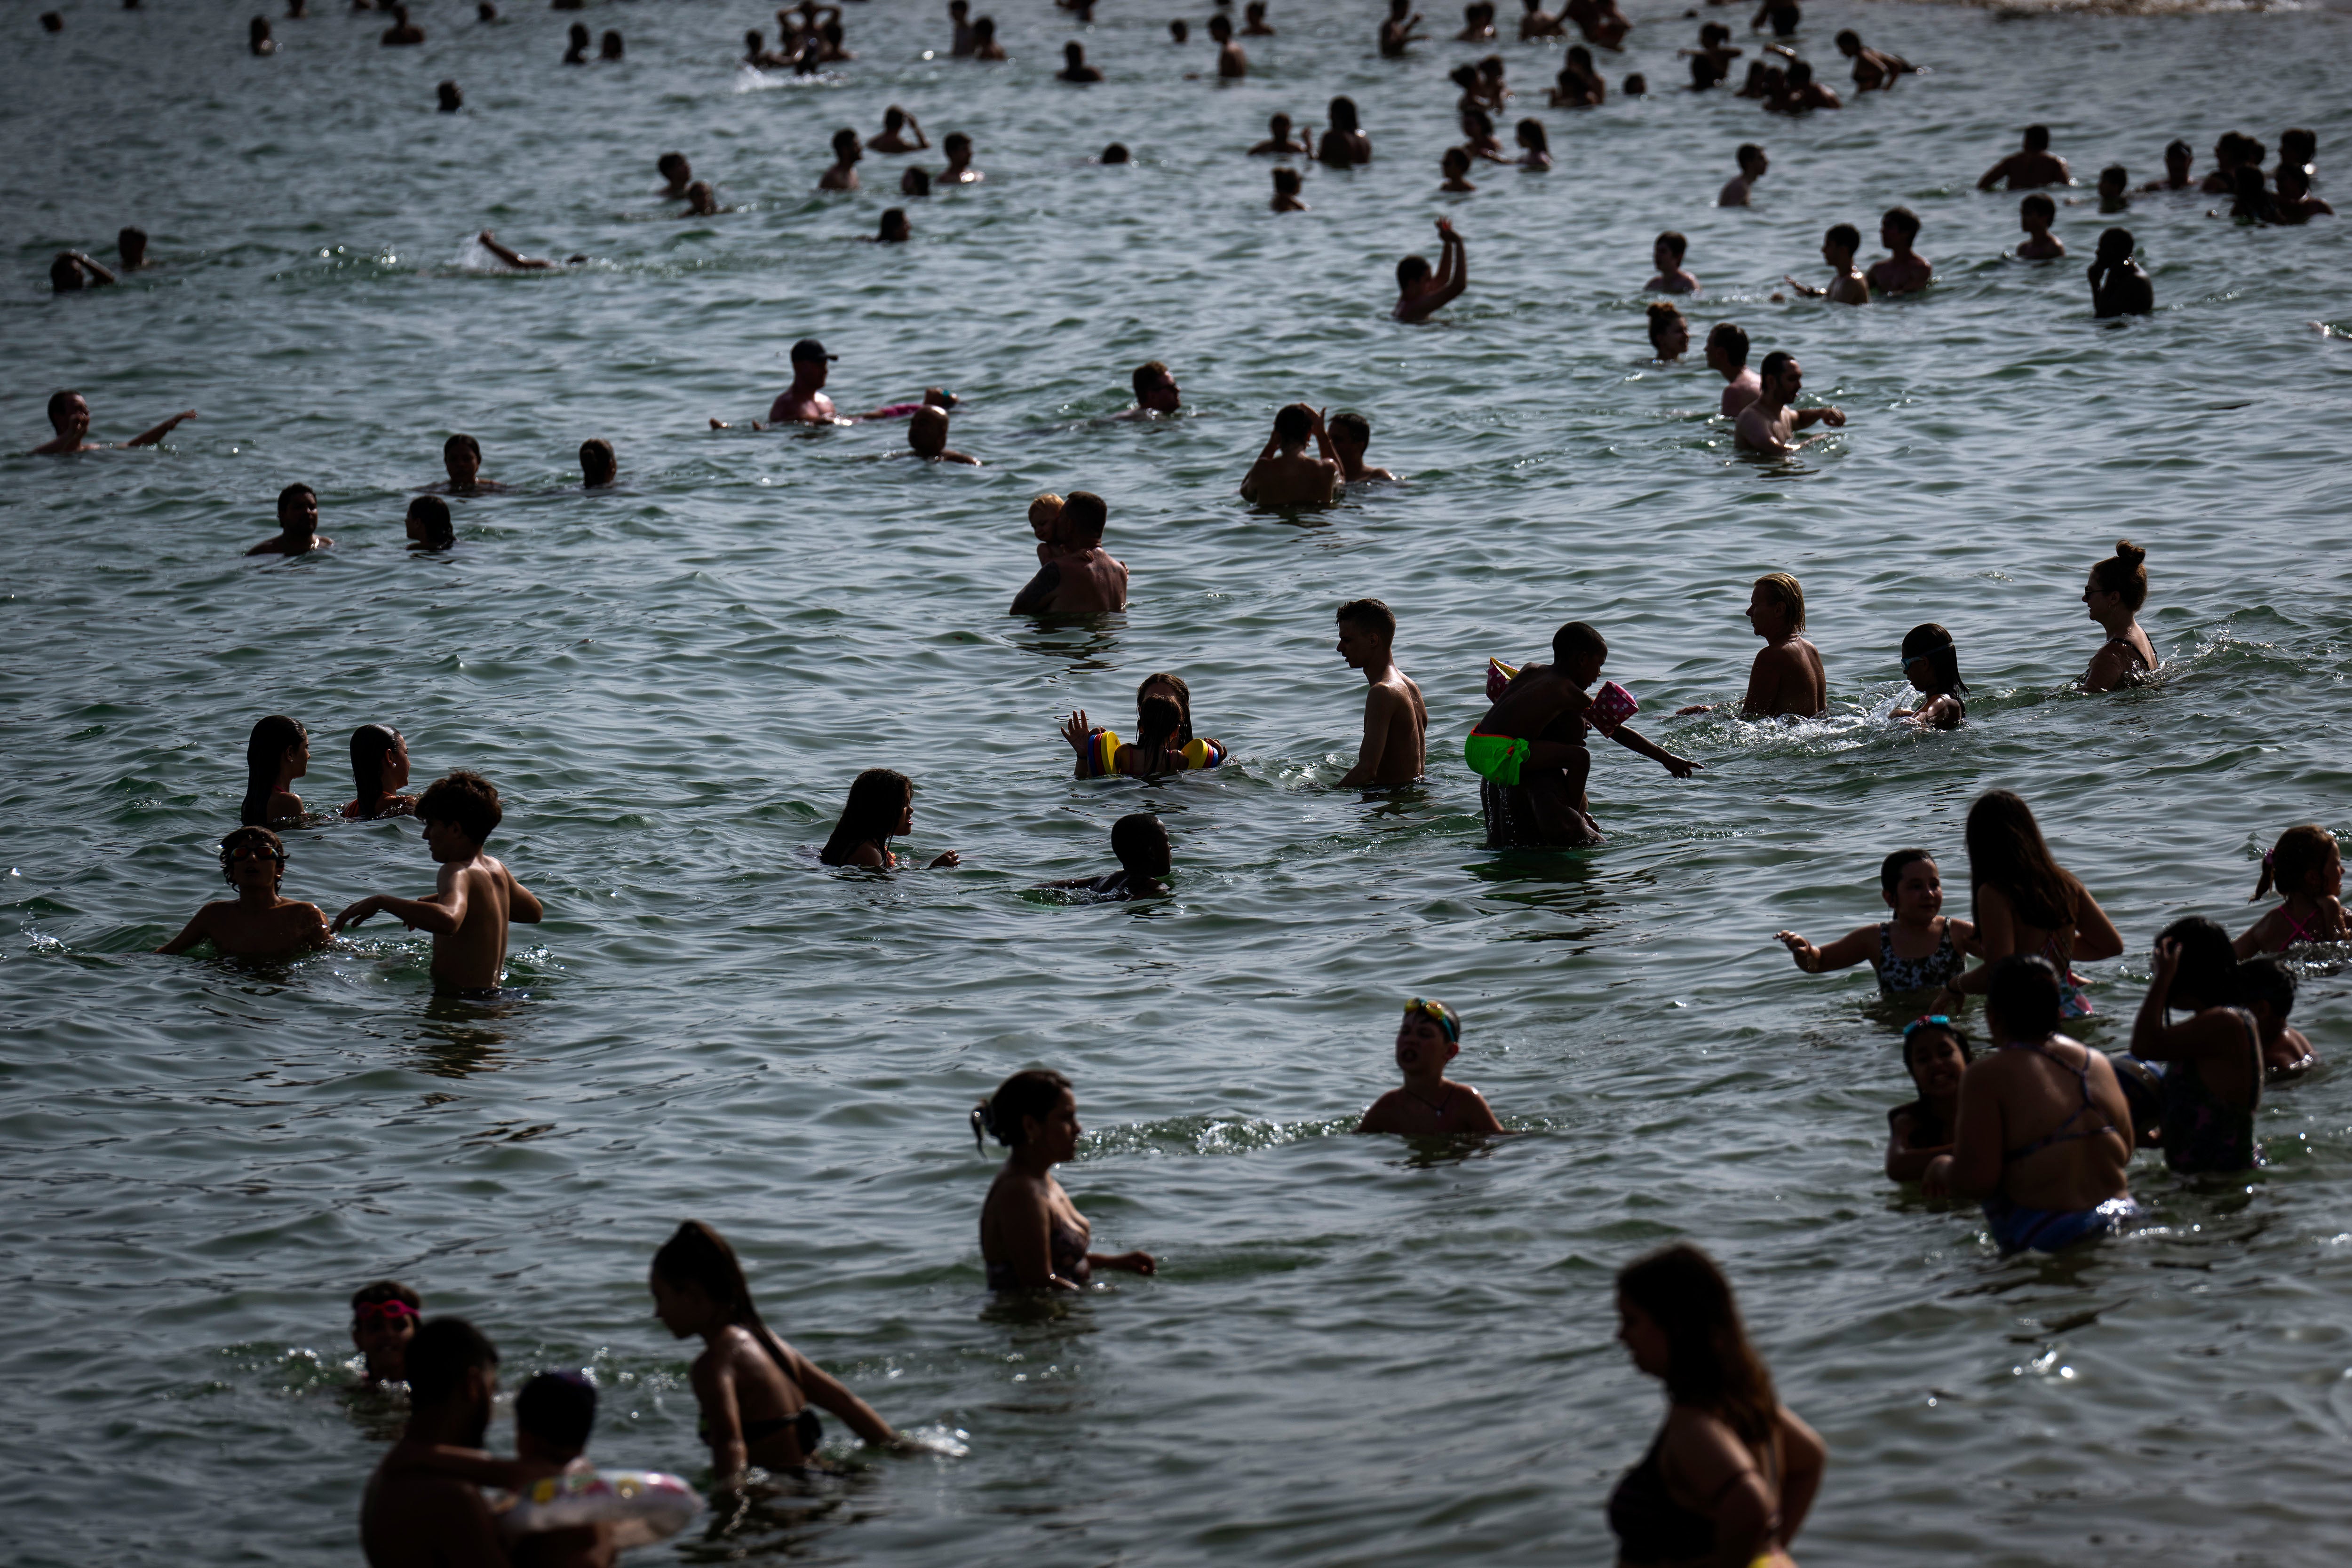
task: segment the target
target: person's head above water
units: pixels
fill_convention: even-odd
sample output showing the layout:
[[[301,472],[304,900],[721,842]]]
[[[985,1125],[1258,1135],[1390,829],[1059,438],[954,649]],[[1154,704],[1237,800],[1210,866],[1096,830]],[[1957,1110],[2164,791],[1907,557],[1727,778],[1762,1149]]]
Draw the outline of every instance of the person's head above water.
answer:
[[[2174,921],[2158,935],[2158,947],[2172,943],[2178,946],[2178,963],[2167,998],[2168,1009],[2193,1010],[2238,1005],[2242,999],[2238,960],[2229,935],[2219,924],[2204,916],[2188,916]]]
[[[135,226],[124,226],[119,230],[117,246],[119,256],[123,269],[130,270],[136,269],[143,266],[150,239],[144,230]]]
[[[1947,1015],[1927,1015],[1916,1019],[1905,1029],[1902,1043],[1903,1062],[1921,1094],[1957,1094],[1960,1076],[1973,1057],[1969,1038],[1959,1025]]]
[[[1824,234],[1825,252],[1834,265],[1850,266],[1861,244],[1861,235],[1853,225],[1841,223],[1831,226]]]
[[[2123,608],[2136,614],[2145,604],[2148,591],[2145,549],[2126,539],[2118,539],[2113,555],[2092,566],[2084,596],[2086,603],[2095,594],[2115,596]]]
[[[930,193],[931,181],[928,171],[919,166],[910,165],[903,172],[900,187],[901,194],[926,198]]]
[[[1339,605],[1335,614],[1343,634],[1369,645],[1375,650],[1384,651],[1392,646],[1398,624],[1393,611],[1380,599],[1366,598],[1349,601]]]
[[[1065,538],[1083,549],[1099,544],[1107,526],[1107,503],[1095,492],[1072,491],[1064,500],[1060,526]]]
[[[1550,641],[1554,665],[1580,683],[1596,678],[1608,655],[1608,644],[1597,629],[1583,622],[1571,622],[1559,626]]]
[[[656,1299],[657,1316],[680,1338],[706,1321],[717,1326],[741,1324],[764,1340],[768,1337],[736,1253],[725,1238],[703,1221],[684,1220],[655,1253],[648,1276]]]
[[[365,1358],[367,1378],[378,1382],[404,1382],[404,1354],[422,1320],[420,1296],[411,1288],[396,1281],[380,1280],[360,1288],[351,1298],[352,1343]],[[274,844],[277,836],[260,829],[240,829],[238,834],[265,834]]]
[[[2055,931],[2072,924],[2074,903],[2073,880],[2056,862],[2027,803],[2011,790],[1987,790],[1971,804],[1966,821],[1965,841],[1969,858],[1971,888],[1995,887],[2005,896],[2019,920],[2044,931]]]
[[[1213,15],[1207,24],[1207,29],[1212,39],[1221,45],[1229,42],[1233,36],[1233,25],[1228,16],[1221,12]]]
[[[2116,266],[2131,258],[2136,249],[2136,238],[2129,230],[2116,225],[2104,230],[2097,242],[2095,259],[2102,264]]]
[[[458,434],[446,438],[444,448],[445,466],[451,485],[457,487],[469,486],[475,483],[483,459],[478,443],[471,434]]]
[[[1706,341],[1706,352],[1709,364],[1717,370],[1737,372],[1745,370],[1749,352],[1749,338],[1746,331],[1734,322],[1720,322],[1711,329]]]
[[[1005,1079],[989,1098],[973,1108],[969,1120],[977,1145],[984,1134],[1007,1149],[1018,1151],[1034,1143],[1051,1145],[1060,1142],[1055,1124],[1066,1117],[1075,1132],[1075,1097],[1071,1082],[1057,1071],[1035,1067],[1019,1071]]]
[[[1431,277],[1433,269],[1426,257],[1419,255],[1410,255],[1401,259],[1396,266],[1396,277],[1401,289],[1412,290]]]
[[[1688,242],[1685,236],[1678,231],[1664,231],[1654,241],[1654,259],[1663,270],[1679,268],[1687,255]]]
[[[584,486],[598,487],[611,485],[617,476],[617,460],[614,449],[610,442],[603,438],[591,438],[582,443],[578,452],[578,458],[583,471]]]
[[[1802,633],[1806,628],[1806,608],[1803,591],[1798,580],[1788,572],[1773,572],[1759,578],[1752,584],[1751,604],[1776,607],[1789,634]],[[1767,375],[1771,373],[1768,361]]]
[[[1141,812],[1124,815],[1114,823],[1110,836],[1113,853],[1131,877],[1164,879],[1171,871],[1172,852],[1167,830],[1156,815]]]
[[[1155,360],[1137,367],[1131,374],[1131,387],[1139,407],[1160,413],[1174,413],[1181,405],[1181,392],[1175,379],[1165,363]]]
[[[355,800],[364,807],[371,807],[383,797],[396,793],[407,779],[407,750],[404,739],[395,728],[379,724],[369,724],[355,729],[349,740],[349,755],[354,780]]]
[[[290,537],[299,538],[315,535],[319,525],[319,510],[316,492],[310,486],[297,482],[282,488],[276,501],[277,518],[282,530]]]
[[[1296,454],[1312,436],[1313,412],[1304,404],[1293,403],[1278,408],[1273,422],[1274,434],[1278,444],[1285,451]]]
[[[1929,622],[1916,626],[1903,638],[1900,653],[1906,676],[1922,692],[1935,694],[1964,693],[1967,689],[1959,673],[1955,643],[1951,633],[1940,624]]]
[[[1189,23],[1181,17],[1171,21],[1167,26],[1172,41],[1176,44],[1182,45],[1189,42]]]
[[[1621,1269],[1616,1282],[1621,1324],[1619,1335],[1640,1370],[1664,1381],[1673,1405],[1715,1416],[1746,1445],[1759,1447],[1773,1439],[1780,1406],[1769,1373],[1749,1343],[1729,1283],[1708,1256],[1686,1243],[1673,1243]]]
[[[2022,143],[2025,151],[2032,152],[2045,152],[2050,145],[2051,134],[2046,125],[2033,123],[2023,130]]]
[[[910,816],[914,787],[908,776],[889,768],[874,768],[861,771],[853,781],[844,809],[820,856],[823,864],[842,865],[860,846],[871,844],[886,852],[889,839],[906,831]]]
[[[837,355],[828,354],[820,340],[806,337],[792,345],[790,355],[795,382],[821,389],[826,382],[829,364],[838,359]]]
[[[835,131],[831,139],[831,144],[837,162],[845,164],[860,161],[862,157],[862,144],[857,133],[853,128],[845,127]]]
[[[453,770],[429,786],[418,800],[415,814],[424,824],[445,824],[465,840],[459,850],[469,846],[477,853],[503,821],[503,809],[496,788],[484,776],[467,769]],[[436,847],[436,858],[471,858],[464,855],[441,856]]]
[[[2341,851],[2329,831],[2315,823],[2288,828],[2263,856],[2257,887],[2249,903],[2269,896],[2274,886],[2283,896],[2303,896],[2315,899],[2327,896],[2328,872],[2340,866]]]
[[[619,31],[608,29],[603,35],[600,45],[600,59],[616,61],[625,57],[625,46],[623,37]]]
[[[492,1413],[499,1358],[493,1344],[466,1320],[444,1316],[424,1323],[409,1340],[402,1360],[410,1395],[412,1421],[455,1418],[456,1431],[466,1447],[478,1447]]]
[[[545,1371],[531,1377],[519,1392],[513,1404],[520,1458],[562,1464],[579,1457],[584,1450],[593,1429],[597,1406],[596,1388],[577,1371]]]
[[[436,90],[439,111],[454,113],[463,110],[463,95],[458,84],[453,80],[444,80],[438,84]]]
[[[1342,134],[1353,134],[1360,130],[1359,110],[1352,99],[1343,95],[1331,99],[1327,109],[1327,122],[1330,131]]]
[[[248,780],[240,812],[240,822],[247,826],[266,826],[270,798],[282,779],[299,776],[307,766],[308,740],[306,728],[296,719],[282,715],[272,715],[257,721],[249,736],[247,755]]]
[[[1670,360],[1678,358],[1687,350],[1689,338],[1687,322],[1678,308],[1671,302],[1654,301],[1646,307],[1646,324],[1650,341],[1657,357]]]
[[[879,244],[900,244],[911,239],[911,228],[905,209],[894,207],[885,210],[880,218],[877,239]]]
[[[446,500],[435,496],[418,496],[412,498],[404,517],[404,537],[429,552],[446,549],[455,544],[453,518]]]
[[[936,456],[945,448],[950,428],[950,417],[946,410],[927,404],[915,412],[908,423],[908,445],[916,454],[927,456]]]
[[[1139,685],[1136,695],[1139,716],[1142,704],[1155,696],[1164,696],[1177,704],[1181,713],[1180,739],[1189,744],[1193,738],[1191,699],[1188,683],[1181,676],[1167,672],[1155,672],[1145,678]]]
[[[1098,159],[1099,163],[1109,165],[1129,164],[1131,161],[1130,152],[1123,143],[1114,142],[1106,146]]]
[[[1759,367],[1759,382],[1768,397],[1784,405],[1794,397],[1801,386],[1801,367],[1793,355],[1784,350],[1775,350],[1767,354]]]
[[[1889,908],[1902,915],[1907,906],[1931,918],[1941,907],[1940,873],[1931,852],[1919,847],[1894,851],[1883,859],[1880,873],[1883,900]]]

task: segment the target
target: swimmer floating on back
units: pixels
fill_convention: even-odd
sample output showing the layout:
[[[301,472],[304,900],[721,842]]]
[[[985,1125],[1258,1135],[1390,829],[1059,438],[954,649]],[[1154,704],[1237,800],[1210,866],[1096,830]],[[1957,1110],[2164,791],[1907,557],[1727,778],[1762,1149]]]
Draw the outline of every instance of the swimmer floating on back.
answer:
[[[1394,1059],[1404,1081],[1400,1087],[1385,1092],[1367,1109],[1355,1130],[1358,1134],[1391,1134],[1418,1136],[1497,1133],[1504,1130],[1485,1099],[1475,1087],[1448,1081],[1444,1071],[1460,1052],[1461,1018],[1443,1003],[1416,998],[1407,1001],[1394,1046]]]
[[[1858,927],[1824,947],[1817,947],[1792,930],[1774,934],[1804,973],[1816,975],[1843,969],[1866,960],[1875,969],[1881,990],[1891,997],[1931,991],[1945,995],[1957,1006],[1958,994],[1948,989],[1962,972],[1976,936],[1971,923],[1942,915],[1943,893],[1938,866],[1927,850],[1902,849],[1886,855],[1880,869],[1882,898],[1894,915],[1890,920]]]

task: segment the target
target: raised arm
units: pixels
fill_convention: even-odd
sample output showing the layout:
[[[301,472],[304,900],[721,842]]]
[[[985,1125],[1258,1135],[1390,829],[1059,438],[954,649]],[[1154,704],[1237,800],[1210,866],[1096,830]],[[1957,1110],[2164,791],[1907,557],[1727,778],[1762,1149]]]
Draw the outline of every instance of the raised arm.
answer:
[[[1775,934],[1775,938],[1787,947],[1800,970],[1811,975],[1841,970],[1869,960],[1878,946],[1879,931],[1877,925],[1864,925],[1837,939],[1825,947],[1818,947],[1793,931],[1783,930]]]
[[[1097,763],[1094,737],[1097,732],[1088,723],[1085,710],[1076,710],[1065,723],[1061,731],[1065,739],[1076,752],[1075,776],[1082,779],[1102,776]]]
[[[198,417],[195,410],[188,410],[172,416],[157,425],[125,443],[126,447],[133,448],[151,446],[158,443],[181,423]]]
[[[1428,308],[1432,312],[1458,297],[1465,290],[1467,281],[1466,244],[1449,225],[1444,230],[1442,253],[1435,294]]]

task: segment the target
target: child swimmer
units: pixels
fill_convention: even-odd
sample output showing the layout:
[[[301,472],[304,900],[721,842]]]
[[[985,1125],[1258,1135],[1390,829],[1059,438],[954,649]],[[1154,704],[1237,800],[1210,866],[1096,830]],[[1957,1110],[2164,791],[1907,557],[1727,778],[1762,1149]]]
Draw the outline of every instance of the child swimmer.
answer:
[[[221,957],[260,958],[283,956],[326,946],[329,935],[323,912],[315,904],[284,898],[280,893],[288,855],[278,836],[266,827],[247,826],[235,830],[221,841],[219,858],[224,879],[238,892],[236,899],[206,903],[174,937],[155,950],[160,955],[180,955],[208,940]]]
[[[1974,952],[1976,932],[1972,923],[1940,915],[1943,894],[1937,863],[1925,849],[1900,849],[1885,857],[1881,867],[1882,897],[1894,914],[1894,919],[1859,927],[1824,947],[1818,947],[1792,930],[1775,933],[1802,971],[1811,975],[1846,968],[1865,960],[1873,965],[1884,993],[1896,995],[1936,990],[1954,999],[1948,989],[1965,967],[1965,956]]]
[[[2342,942],[2352,936],[2341,902],[2343,866],[2340,850],[2332,834],[2314,823],[2289,828],[2263,857],[2262,872],[2252,901],[2260,901],[2276,887],[2285,901],[2267,913],[2232,943],[2237,956],[2243,960],[2260,953],[2284,952],[2300,943]]]
[[[1445,1079],[1444,1070],[1460,1052],[1461,1020],[1459,1015],[1441,1002],[1414,998],[1407,1002],[1394,1045],[1394,1059],[1403,1077],[1402,1085],[1381,1095],[1365,1113],[1355,1131],[1360,1134],[1395,1134],[1415,1136],[1497,1133],[1505,1130],[1481,1094],[1473,1087]]]
[[[2241,963],[2238,972],[2240,999],[2256,1022],[2263,1060],[2266,1082],[2273,1082],[2302,1076],[2319,1062],[2307,1038],[2286,1022],[2294,1005],[2297,986],[2294,971],[2277,956],[2267,955]]]
[[[1972,1057],[1967,1036],[1948,1015],[1922,1015],[1905,1029],[1902,1057],[1917,1092],[1917,1098],[1887,1113],[1890,1131],[1885,1166],[1888,1179],[1898,1182],[1918,1182],[1934,1158],[1952,1153],[1961,1080]]]
[[[363,1357],[362,1389],[405,1382],[405,1351],[421,1321],[421,1297],[415,1290],[393,1280],[381,1280],[362,1287],[352,1298],[352,1342]]]

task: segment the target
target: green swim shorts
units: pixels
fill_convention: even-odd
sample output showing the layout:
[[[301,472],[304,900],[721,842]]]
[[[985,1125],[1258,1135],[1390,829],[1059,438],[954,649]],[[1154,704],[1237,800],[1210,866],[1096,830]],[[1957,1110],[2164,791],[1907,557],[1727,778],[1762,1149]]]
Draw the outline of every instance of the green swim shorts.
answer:
[[[1506,786],[1519,784],[1521,768],[1530,748],[1530,743],[1526,738],[1495,736],[1474,731],[1465,740],[1465,758],[1469,767],[1481,777]]]

